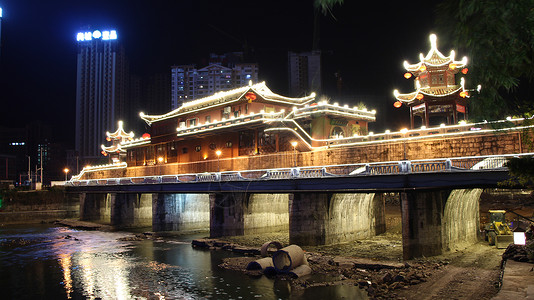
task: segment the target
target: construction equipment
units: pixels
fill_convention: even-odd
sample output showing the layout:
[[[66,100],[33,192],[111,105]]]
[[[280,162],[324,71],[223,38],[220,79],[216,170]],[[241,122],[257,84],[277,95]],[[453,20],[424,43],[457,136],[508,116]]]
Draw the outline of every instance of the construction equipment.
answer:
[[[485,224],[485,233],[487,240],[491,246],[496,245],[498,249],[505,248],[511,243],[513,243],[513,234],[511,229],[508,223],[506,223],[505,215],[506,211],[504,210],[489,210],[489,216],[490,222]]]

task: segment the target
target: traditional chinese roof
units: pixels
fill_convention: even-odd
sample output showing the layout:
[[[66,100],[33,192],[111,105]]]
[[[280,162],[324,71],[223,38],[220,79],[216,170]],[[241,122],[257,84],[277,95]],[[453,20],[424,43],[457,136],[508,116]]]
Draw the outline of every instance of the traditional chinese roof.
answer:
[[[112,153],[119,152],[126,153],[126,150],[124,149],[122,149],[121,144],[116,144],[106,147],[105,145],[101,145],[102,150],[108,153]]]
[[[420,73],[425,71],[428,68],[433,68],[448,67],[452,71],[456,73],[459,70],[465,67],[467,63],[467,57],[463,57],[461,61],[455,61],[455,53],[453,49],[448,57],[444,56],[437,48],[437,38],[435,34],[431,34],[429,37],[431,45],[431,48],[425,57],[421,52],[420,55],[420,62],[415,64],[411,64],[404,60],[404,67],[407,71],[413,73],[416,77]]]
[[[116,131],[112,133],[106,132],[106,135],[109,139],[114,140],[120,140],[124,141],[128,139],[132,139],[134,137],[134,133],[133,132],[127,133],[124,131],[123,126],[123,122],[121,121],[118,122],[118,127]]]
[[[398,90],[394,90],[394,95],[396,99],[406,104],[410,104],[416,102],[418,102],[417,95],[421,94],[423,97],[430,96],[440,98],[464,92],[465,91],[464,84],[464,78],[461,78],[460,85],[447,86],[433,87],[428,87],[422,88],[418,80],[417,79],[416,84],[417,90],[413,92],[405,94],[399,94]]]
[[[274,93],[266,86],[265,81],[257,84],[242,87],[227,91],[219,92],[207,97],[192,101],[186,102],[180,107],[172,111],[162,115],[145,115],[144,113],[140,113],[140,117],[149,124],[171,118],[187,114],[208,108],[211,108],[219,106],[226,106],[237,101],[244,100],[247,93],[252,92],[258,95],[264,100],[268,102],[276,102],[280,104],[285,104],[293,106],[302,106],[314,100],[315,98],[315,93],[312,93],[311,95],[299,98],[295,98],[285,97]]]

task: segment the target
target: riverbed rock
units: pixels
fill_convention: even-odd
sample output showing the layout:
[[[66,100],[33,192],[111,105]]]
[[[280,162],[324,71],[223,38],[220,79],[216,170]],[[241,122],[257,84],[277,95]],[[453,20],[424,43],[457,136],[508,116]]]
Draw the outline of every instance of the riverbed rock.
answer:
[[[391,274],[392,273],[387,272],[389,273],[387,273],[382,277],[381,282],[383,283],[387,283],[391,282],[393,278]]]

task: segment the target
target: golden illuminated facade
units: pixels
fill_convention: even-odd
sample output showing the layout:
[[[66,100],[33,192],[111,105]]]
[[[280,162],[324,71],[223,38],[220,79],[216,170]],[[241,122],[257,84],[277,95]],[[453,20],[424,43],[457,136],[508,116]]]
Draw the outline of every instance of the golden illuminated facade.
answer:
[[[455,61],[455,52],[451,51],[450,55],[446,57],[437,49],[437,36],[431,33],[430,38],[431,48],[427,55],[420,54],[420,61],[414,65],[404,61],[404,67],[407,71],[404,76],[407,79],[414,77],[415,91],[407,94],[402,94],[395,90],[394,95],[397,100],[394,105],[397,108],[405,105],[409,107],[410,113],[411,127],[414,128],[415,118],[421,118],[421,124],[428,127],[434,123],[457,124],[460,119],[466,120],[468,112],[466,99],[470,96],[464,86],[464,80],[462,77],[458,83],[456,77],[458,72],[466,74],[468,70],[466,67],[467,61],[466,56],[459,61]]]
[[[326,147],[330,141],[350,137],[367,134],[369,122],[375,121],[375,112],[315,100],[315,94],[299,98],[286,97],[273,93],[263,82],[224,92],[220,92],[208,97],[184,103],[181,107],[162,115],[148,115],[141,113],[141,117],[150,127],[150,135],[133,140],[120,142],[120,148],[127,151],[127,166],[140,166],[173,163],[184,163],[207,160],[217,159],[217,153],[226,158],[272,153],[293,150],[291,142],[298,142],[296,148],[300,151],[308,151],[318,147]]]

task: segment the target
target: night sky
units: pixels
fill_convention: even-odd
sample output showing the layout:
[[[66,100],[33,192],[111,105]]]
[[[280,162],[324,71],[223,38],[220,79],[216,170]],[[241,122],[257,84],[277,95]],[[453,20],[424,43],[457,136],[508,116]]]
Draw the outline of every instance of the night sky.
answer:
[[[314,16],[313,1],[251,1],[106,0],[81,1],[37,0],[0,0],[0,5],[3,9],[0,61],[0,100],[2,104],[0,126],[21,127],[36,119],[53,126],[57,142],[64,142],[73,147],[75,121],[76,33],[88,25],[93,29],[115,29],[126,50],[132,73],[139,75],[169,72],[172,65],[195,63],[202,68],[209,54],[248,50],[261,67],[259,77],[276,93],[287,95],[287,51],[308,51],[312,49]],[[378,109],[376,129],[399,129],[408,122],[408,112],[402,109],[394,110],[392,92],[396,87],[403,92],[412,92],[414,81],[403,79],[402,61],[418,62],[419,52],[426,54],[429,49],[428,35],[435,31],[434,1],[397,1],[393,2],[345,0],[344,5],[333,8],[332,15],[320,16],[319,49],[323,51],[323,76],[324,92],[334,100],[338,96],[333,73],[340,72],[343,78],[342,95],[355,95],[342,103],[355,104],[362,99],[370,109]],[[440,42],[438,35],[438,47],[445,55],[454,47]]]

